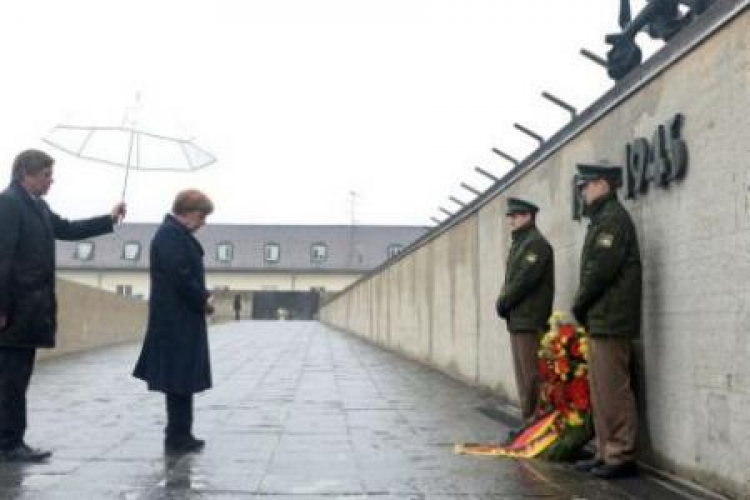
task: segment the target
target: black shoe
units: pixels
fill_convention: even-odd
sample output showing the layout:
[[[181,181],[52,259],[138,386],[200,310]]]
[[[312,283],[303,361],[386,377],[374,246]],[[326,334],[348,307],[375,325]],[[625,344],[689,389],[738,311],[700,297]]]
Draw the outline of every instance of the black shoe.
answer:
[[[165,439],[165,448],[168,453],[188,453],[200,451],[205,445],[205,441],[191,436],[178,439]]]
[[[42,462],[48,459],[52,454],[50,451],[32,448],[23,443],[16,447],[8,450],[0,451],[0,461],[9,462],[28,462],[35,463]]]
[[[618,464],[603,464],[595,467],[590,470],[590,473],[596,477],[604,479],[612,479],[630,477],[634,476],[638,474],[638,469],[636,463],[631,461]]]
[[[604,461],[596,458],[589,459],[581,460],[575,462],[574,466],[576,470],[583,472],[589,472],[593,469],[597,467],[605,465]]]

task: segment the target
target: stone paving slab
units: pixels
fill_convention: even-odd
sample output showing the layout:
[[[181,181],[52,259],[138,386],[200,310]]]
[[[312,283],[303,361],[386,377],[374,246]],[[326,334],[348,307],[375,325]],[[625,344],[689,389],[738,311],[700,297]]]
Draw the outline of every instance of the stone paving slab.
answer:
[[[163,454],[164,396],[146,391],[144,384],[129,375],[141,346],[127,345],[39,362],[29,393],[30,417],[29,444],[51,448],[55,454],[48,463],[37,465],[0,464],[0,499],[226,499],[253,498],[309,500],[338,498],[421,499],[492,498],[496,499],[669,500],[684,498],[647,478],[609,482],[594,480],[564,464],[457,456],[452,451],[454,442],[493,442],[505,435],[507,427],[477,410],[495,402],[489,397],[441,374],[315,322],[244,322],[212,327],[210,337],[215,388],[196,397],[195,434],[208,441],[203,453],[172,458]]]

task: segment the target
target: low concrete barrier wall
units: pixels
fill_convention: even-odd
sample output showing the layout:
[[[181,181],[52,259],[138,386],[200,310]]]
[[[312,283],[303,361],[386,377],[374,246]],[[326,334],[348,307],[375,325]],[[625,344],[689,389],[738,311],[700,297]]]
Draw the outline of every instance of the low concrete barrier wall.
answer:
[[[576,164],[607,159],[623,164],[627,145],[642,137],[651,142],[655,131],[681,113],[685,125],[678,131],[689,152],[688,176],[664,190],[655,186],[624,203],[636,223],[644,266],[643,332],[636,344],[643,458],[661,469],[671,471],[737,497],[750,498],[750,287],[750,55],[750,12],[748,2],[718,0],[707,16],[678,35],[663,51],[615,87],[479,199],[371,275],[362,278],[323,307],[321,320],[516,401],[516,392],[506,325],[495,316],[494,303],[502,285],[511,235],[503,215],[508,195],[533,199],[541,208],[538,224],[555,248],[556,282],[555,309],[569,310],[578,282],[578,265],[587,223],[571,220],[572,180]]]
[[[39,349],[38,354],[40,359],[112,345],[141,340],[144,334],[147,315],[147,302],[142,300],[127,298],[95,288],[58,279],[56,284],[58,303],[58,320],[57,347],[53,349]]]

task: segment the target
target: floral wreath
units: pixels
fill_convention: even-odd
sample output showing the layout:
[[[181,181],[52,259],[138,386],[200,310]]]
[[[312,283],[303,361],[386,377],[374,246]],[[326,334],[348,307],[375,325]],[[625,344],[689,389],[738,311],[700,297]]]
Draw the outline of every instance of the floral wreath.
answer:
[[[503,445],[464,444],[455,446],[456,453],[527,458],[537,457],[552,460],[568,460],[591,439],[593,433],[587,363],[589,348],[588,339],[585,329],[567,320],[564,313],[555,311],[549,321],[549,331],[542,337],[538,354],[538,370],[542,378],[535,413],[535,421],[522,429],[510,442]]]

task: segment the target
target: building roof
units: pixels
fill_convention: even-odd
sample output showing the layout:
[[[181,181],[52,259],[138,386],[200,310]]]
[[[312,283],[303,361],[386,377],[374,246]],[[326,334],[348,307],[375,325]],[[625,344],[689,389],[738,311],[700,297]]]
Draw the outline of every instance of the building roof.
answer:
[[[204,248],[206,269],[212,271],[262,271],[353,272],[357,273],[373,269],[389,258],[389,248],[397,244],[401,249],[426,232],[426,228],[417,226],[339,225],[271,225],[209,224],[197,232],[196,236]],[[143,270],[148,268],[150,242],[159,225],[154,223],[133,223],[117,226],[114,233],[87,240],[94,244],[91,260],[82,260],[76,257],[77,242],[57,241],[57,265],[59,270]],[[138,241],[141,245],[139,258],[133,260],[123,259],[125,244]],[[279,261],[269,263],[265,258],[265,245],[272,243],[279,244]],[[233,255],[231,261],[219,261],[218,256],[218,246],[223,243],[231,243]],[[316,262],[312,257],[312,246],[318,243],[326,244],[326,259]]]

